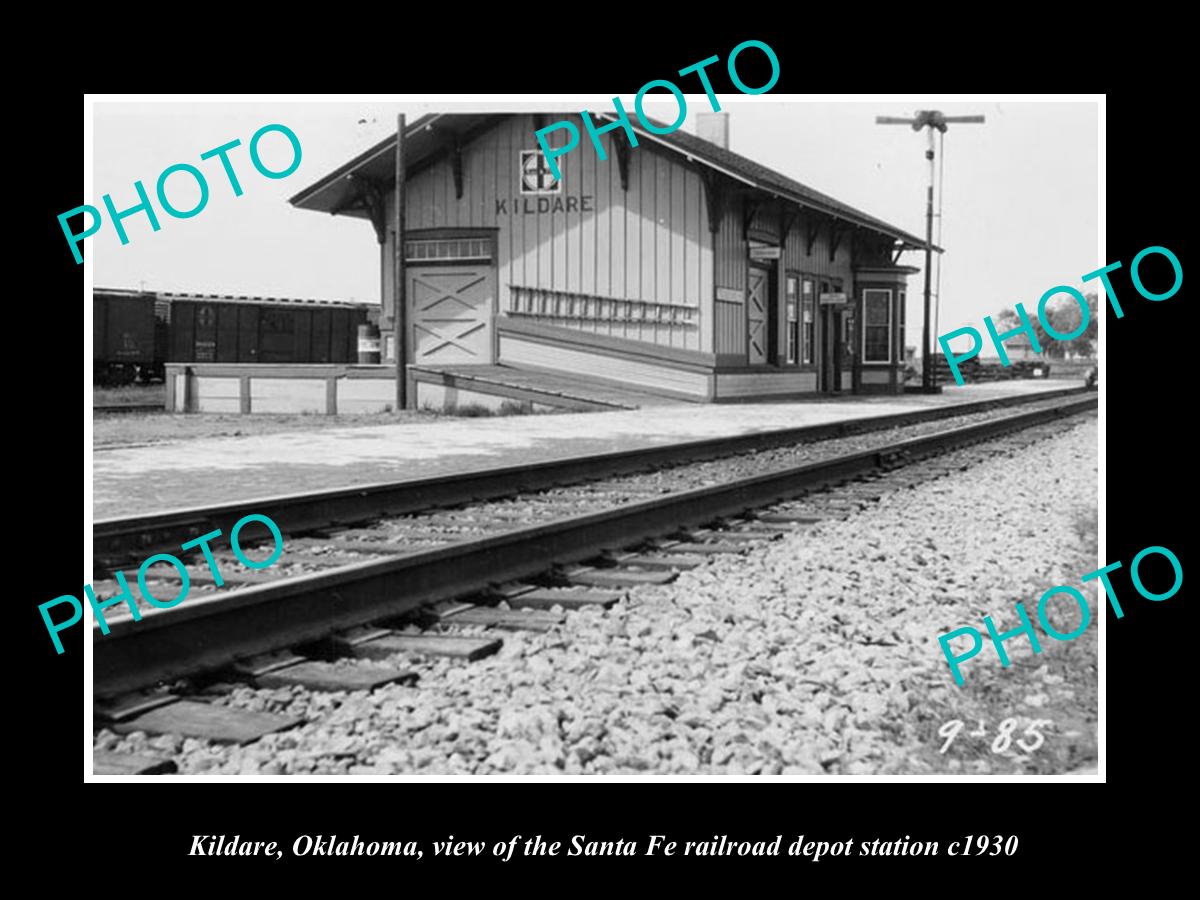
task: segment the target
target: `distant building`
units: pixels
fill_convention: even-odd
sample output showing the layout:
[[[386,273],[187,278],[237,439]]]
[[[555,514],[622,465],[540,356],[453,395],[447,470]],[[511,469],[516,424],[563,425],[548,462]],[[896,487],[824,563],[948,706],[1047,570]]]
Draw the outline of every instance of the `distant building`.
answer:
[[[1034,353],[1030,339],[1026,334],[1020,334],[1004,341],[1004,346],[1010,362],[1027,361],[1041,361],[1043,358],[1041,353]]]

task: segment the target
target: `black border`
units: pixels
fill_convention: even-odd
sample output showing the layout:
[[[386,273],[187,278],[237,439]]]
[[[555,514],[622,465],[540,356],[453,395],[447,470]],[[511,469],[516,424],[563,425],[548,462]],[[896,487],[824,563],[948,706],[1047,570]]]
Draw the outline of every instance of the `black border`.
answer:
[[[73,469],[80,411],[77,306],[82,272],[65,252],[55,215],[81,202],[78,185],[82,94],[65,89],[27,98],[19,121],[38,123],[36,178],[24,179],[35,258],[9,315],[26,355],[10,376],[11,421],[36,424],[12,434],[13,472],[24,475],[10,496],[10,518],[20,525],[11,564],[23,585],[17,593],[24,658],[10,672],[21,700],[13,720],[35,796],[22,824],[31,832],[131,840],[140,863],[191,881],[248,874],[264,861],[188,858],[191,835],[212,832],[282,842],[299,833],[431,841],[448,835],[489,841],[515,833],[562,838],[581,833],[600,840],[667,832],[676,841],[727,833],[745,839],[802,833],[830,841],[849,836],[948,840],[968,834],[1019,834],[1020,853],[1008,858],[835,860],[807,866],[794,859],[607,859],[615,879],[655,865],[675,877],[744,876],[787,868],[807,881],[816,872],[906,874],[914,868],[971,878],[1002,869],[1010,875],[1044,862],[1066,878],[1118,834],[1128,851],[1134,842],[1160,842],[1170,827],[1142,809],[1140,819],[1116,819],[1120,809],[1101,804],[1095,787],[1036,784],[673,784],[593,785],[469,784],[310,785],[277,789],[215,786],[107,785],[81,784],[82,637],[72,632],[63,658],[48,648],[36,601],[77,590],[72,515],[80,496]],[[487,34],[454,46],[439,38],[419,52],[415,36],[396,40],[392,52],[369,52],[362,27],[347,20],[347,48],[322,55],[280,35],[284,48],[267,50],[264,65],[303,60],[286,86],[242,72],[177,71],[156,90],[332,90],[432,90],[428,73],[438,71],[436,90],[511,92],[600,90],[630,97],[642,83],[715,53],[724,56],[743,30],[775,47],[784,73],[773,92],[816,90],[1009,90],[1013,68],[1039,60],[1057,67],[1045,88],[1094,91],[1106,78],[1089,71],[1087,33],[1023,27],[1018,42],[1001,36],[984,48],[940,46],[933,67],[920,65],[935,36],[912,33],[913,75],[854,67],[877,41],[894,60],[897,35],[869,39],[866,51],[832,50],[816,56],[812,42],[792,30],[725,28],[703,39],[660,30],[639,43],[608,30],[571,36],[555,26],[510,42]],[[1114,279],[1126,317],[1107,316],[1107,560],[1125,560],[1150,543],[1170,547],[1190,572],[1180,517],[1188,481],[1191,368],[1184,291],[1162,304],[1140,300],[1129,285],[1127,263],[1145,245],[1168,246],[1184,264],[1185,185],[1191,181],[1179,109],[1154,85],[1161,72],[1148,53],[1145,85],[1107,94],[1107,261],[1124,260],[1127,268]],[[1141,788],[1148,776],[1188,775],[1190,748],[1181,740],[1192,719],[1183,669],[1187,586],[1169,601],[1155,604],[1135,597],[1125,572],[1114,577],[1126,617],[1107,616],[1107,772],[1110,785]],[[494,878],[498,872],[595,871],[598,860],[563,858],[516,861],[425,860],[418,871]],[[284,864],[302,875],[358,873],[364,863],[391,874],[414,872],[404,860],[309,858]],[[94,90],[132,89],[105,71]]]

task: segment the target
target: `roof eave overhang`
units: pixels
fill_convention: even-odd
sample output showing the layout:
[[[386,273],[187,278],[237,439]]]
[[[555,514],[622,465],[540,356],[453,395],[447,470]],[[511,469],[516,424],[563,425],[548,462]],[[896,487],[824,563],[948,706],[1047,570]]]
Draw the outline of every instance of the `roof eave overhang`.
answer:
[[[379,169],[381,161],[390,156],[394,158],[397,139],[394,133],[291,197],[288,202],[298,208],[330,213],[366,216],[366,212],[360,209],[347,208],[344,203],[345,181],[368,176],[368,172]],[[449,114],[435,113],[416,118],[406,129],[406,138],[410,138],[434,125]],[[394,180],[394,169],[390,179]]]
[[[915,274],[921,271],[919,267],[904,265],[895,265],[891,266],[867,266],[854,268],[855,273],[861,275],[908,275]]]
[[[919,241],[915,242],[911,241],[899,240],[895,248],[902,252],[911,250],[920,251],[924,251],[926,247],[925,243]],[[944,248],[935,245],[931,245],[931,250],[940,254],[945,252]]]
[[[807,197],[800,197],[774,186],[764,184],[755,179],[733,172],[725,167],[691,153],[684,148],[675,145],[637,125],[629,123],[636,134],[677,154],[685,156],[689,161],[703,165],[728,177],[772,196],[815,211],[833,218],[894,238],[905,245],[902,249],[925,249],[925,243],[915,236],[894,228],[889,228],[868,220],[851,216],[840,210],[836,210]],[[594,114],[609,121],[617,121],[618,115],[606,112]],[[938,252],[942,252],[941,248],[933,247]]]

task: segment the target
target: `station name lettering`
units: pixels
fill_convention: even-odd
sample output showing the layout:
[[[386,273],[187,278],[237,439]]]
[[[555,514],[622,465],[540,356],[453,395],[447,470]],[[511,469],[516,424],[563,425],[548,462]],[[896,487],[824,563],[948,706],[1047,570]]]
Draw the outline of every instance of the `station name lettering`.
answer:
[[[515,215],[522,214],[526,215],[553,212],[590,212],[595,210],[593,195],[583,195],[579,197],[571,196],[564,197],[528,196],[496,199],[496,215],[510,214]]]

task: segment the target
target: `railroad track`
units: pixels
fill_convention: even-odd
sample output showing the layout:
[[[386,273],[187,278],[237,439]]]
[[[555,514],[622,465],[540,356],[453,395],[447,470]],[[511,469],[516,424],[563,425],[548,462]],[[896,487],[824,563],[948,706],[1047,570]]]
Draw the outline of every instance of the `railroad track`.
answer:
[[[951,417],[979,416],[1006,408],[1038,405],[1063,398],[1095,395],[1083,387],[1038,393],[839,422],[671,444],[666,446],[586,455],[530,465],[499,467],[456,475],[358,486],[249,500],[96,521],[93,527],[93,551],[100,569],[139,562],[152,552],[176,550],[182,543],[220,527],[225,533],[240,517],[252,513],[266,514],[288,535],[336,524],[351,524],[379,516],[398,515],[546,489],[562,485],[685,464],[928,423]]]
[[[942,474],[935,457],[1025,429],[1051,435],[1055,420],[1096,408],[1096,396],[1062,397],[1033,409],[887,443],[869,450],[780,466],[788,450],[759,453],[757,471],[733,478],[720,476],[729,466],[688,467],[664,480],[662,472],[589,483],[415,515],[387,516],[356,526],[323,523],[300,534],[286,532],[283,573],[249,573],[226,577],[233,587],[201,594],[170,610],[149,610],[141,621],[111,619],[109,636],[93,633],[94,685],[98,718],[116,731],[172,732],[242,742],[296,721],[184,699],[160,686],[182,678],[197,686],[217,673],[263,686],[300,685],[315,689],[359,689],[414,677],[390,663],[347,663],[339,657],[389,661],[402,652],[478,658],[500,646],[494,633],[463,635],[457,626],[548,629],[563,621],[562,610],[611,605],[640,585],[664,583],[715,554],[733,553],[865,503],[898,486]],[[149,771],[153,767],[105,760],[106,771]],[[708,481],[700,486],[680,486],[698,475]],[[217,555],[223,575],[233,559]],[[166,580],[157,595],[172,596]],[[414,621],[426,629],[413,634]]]
[[[123,404],[93,405],[93,413],[117,414],[121,413],[165,411],[163,401]]]

